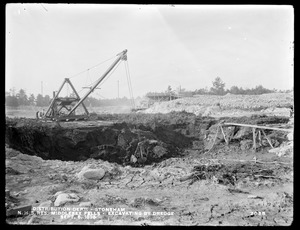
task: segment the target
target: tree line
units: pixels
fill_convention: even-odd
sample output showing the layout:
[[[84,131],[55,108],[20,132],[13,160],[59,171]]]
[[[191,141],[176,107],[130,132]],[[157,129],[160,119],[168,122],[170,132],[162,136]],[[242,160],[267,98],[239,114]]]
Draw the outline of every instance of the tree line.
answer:
[[[278,90],[274,89],[272,90],[265,88],[261,85],[259,85],[253,88],[248,89],[250,88],[243,89],[242,87],[234,86],[233,86],[229,89],[225,89],[225,84],[220,77],[217,77],[212,83],[212,87],[208,88],[203,88],[197,89],[193,91],[180,88],[176,90],[172,90],[171,86],[168,86],[167,90],[163,93],[175,94],[179,94],[182,96],[186,96],[186,97],[190,96],[199,95],[225,95],[229,93],[229,94],[242,95],[258,95],[270,93],[285,93],[292,92],[292,90]],[[145,95],[155,94],[153,93],[155,92],[150,92]]]
[[[212,83],[212,87],[208,88],[203,88],[197,89],[193,91],[188,90],[179,88],[178,90],[173,90],[170,85],[164,93],[172,94],[176,94],[176,92],[182,96],[186,97],[190,96],[199,95],[224,95],[230,93],[230,94],[251,95],[258,95],[262,94],[279,92],[283,93],[291,92],[292,90],[279,91],[275,89],[272,90],[264,88],[261,84],[255,87],[250,89],[244,89],[241,87],[233,86],[229,89],[225,89],[225,84],[219,76]],[[27,95],[24,89],[20,89],[16,94],[14,89],[10,89],[10,91],[6,92],[5,101],[6,105],[15,107],[25,105],[37,106],[41,107],[48,106],[50,103],[51,99],[49,95],[44,96],[40,94],[36,96],[33,94]],[[126,97],[121,98],[109,99],[100,99],[89,97],[83,102],[87,106],[131,106],[132,101]],[[154,93],[152,92],[148,92],[146,96]]]
[[[48,106],[50,102],[50,96],[48,95],[42,96],[44,95],[38,94],[35,98],[35,95],[34,94],[30,94],[28,97],[24,89],[20,89],[16,94],[14,89],[11,89],[10,92],[6,92],[5,99],[5,103],[7,106],[11,106],[15,107],[25,105],[40,106],[38,107]]]
[[[14,89],[11,89],[10,92],[6,92],[5,99],[5,104],[8,106],[16,107],[21,106],[32,106],[45,107],[50,105],[51,99],[49,95],[44,96],[40,94],[39,93],[36,97],[34,94],[27,95],[24,89],[21,89],[16,93]],[[83,103],[87,106],[122,106],[126,105],[130,106],[131,104],[131,100],[125,97],[121,98],[111,99],[97,99],[92,97],[88,97]]]

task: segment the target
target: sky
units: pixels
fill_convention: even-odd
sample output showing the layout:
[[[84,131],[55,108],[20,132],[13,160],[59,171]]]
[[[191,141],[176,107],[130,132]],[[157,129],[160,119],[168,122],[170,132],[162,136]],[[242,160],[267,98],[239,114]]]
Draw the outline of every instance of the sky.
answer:
[[[47,94],[52,98],[52,92],[58,90],[65,78],[69,78],[81,97],[88,91],[87,87],[100,78],[121,51],[127,49],[129,76],[134,97],[143,96],[148,92],[159,92],[166,91],[169,85],[175,90],[179,88],[189,90],[212,87],[212,83],[217,76],[225,82],[225,89],[236,86],[250,89],[261,84],[266,88],[284,90],[293,88],[294,80],[294,10],[292,6],[284,5],[148,5],[71,4],[6,4],[6,57],[5,88],[6,92],[14,88],[16,92],[22,88],[28,95]],[[124,60],[118,66],[90,96],[98,98],[130,97]],[[68,96],[72,89],[66,85],[60,94]]]

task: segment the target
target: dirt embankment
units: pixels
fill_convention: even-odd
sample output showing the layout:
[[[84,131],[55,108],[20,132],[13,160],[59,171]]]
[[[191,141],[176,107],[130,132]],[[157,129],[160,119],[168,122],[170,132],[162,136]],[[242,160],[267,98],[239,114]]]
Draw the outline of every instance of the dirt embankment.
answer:
[[[215,134],[215,128],[219,120],[207,117],[203,117],[184,112],[178,113],[149,115],[141,114],[106,115],[98,116],[102,121],[75,122],[55,123],[40,122],[30,119],[7,119],[6,124],[6,143],[11,147],[29,155],[36,155],[46,159],[75,160],[85,160],[89,158],[100,159],[121,164],[123,163],[146,164],[159,161],[171,157],[178,156],[186,148],[191,148],[203,151],[207,150],[208,146],[212,144],[213,137]],[[289,118],[281,117],[257,117],[248,118],[224,118],[222,119],[231,122],[241,122],[250,124],[287,123]],[[236,127],[233,134],[233,139],[239,141],[250,138],[251,140],[251,133],[248,128]],[[232,133],[231,128],[224,128],[225,133]],[[217,142],[224,141],[220,133]],[[267,135],[274,135],[275,131],[268,131]],[[286,137],[282,135],[279,145]],[[127,119],[127,123],[123,122]]]
[[[29,155],[36,155],[46,159],[75,160],[84,160],[90,158],[101,159],[119,163],[128,163],[132,162],[132,154],[137,159],[137,163],[146,164],[174,156],[178,155],[185,148],[191,146],[199,131],[195,131],[195,126],[196,116],[188,114],[184,117],[180,117],[186,113],[163,116],[151,116],[147,117],[140,115],[114,115],[98,117],[103,121],[74,122],[68,123],[50,123],[37,121],[30,119],[7,119],[6,126],[6,142],[9,146]],[[212,123],[210,119],[202,123]],[[127,123],[123,122],[128,119]]]

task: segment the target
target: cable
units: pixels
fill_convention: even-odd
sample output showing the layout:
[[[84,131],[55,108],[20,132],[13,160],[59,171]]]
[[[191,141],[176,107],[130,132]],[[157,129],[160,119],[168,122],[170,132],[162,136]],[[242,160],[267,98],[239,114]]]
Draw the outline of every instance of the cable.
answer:
[[[129,91],[129,92],[131,99],[131,103],[134,109],[135,107],[133,92],[131,82],[129,69],[128,62],[127,60],[125,64],[124,62],[126,74],[127,80]]]
[[[130,89],[131,93],[131,98],[133,106],[134,109],[135,107],[134,100],[132,87],[131,82],[130,74],[129,69],[128,60],[126,63],[128,76]]]
[[[132,86],[131,77],[129,70],[129,63],[127,60],[128,71],[130,83],[130,85],[132,93],[132,98],[134,109],[135,107],[135,102],[133,92]]]
[[[89,68],[87,71],[87,75],[85,80],[85,84],[83,85],[87,85],[88,80],[89,76]]]
[[[106,60],[91,67],[87,69],[85,69],[85,70],[73,75],[70,77],[69,76],[70,79],[75,77],[85,72],[98,66],[112,59],[113,58],[115,58],[115,56],[112,57]]]
[[[122,62],[117,63],[117,65],[115,67],[109,74],[99,85],[99,86],[103,85],[104,82],[110,77],[120,64]]]
[[[128,87],[129,93],[129,97],[131,97],[131,92],[129,82],[127,71],[126,64],[124,61],[125,72],[127,80]],[[131,104],[132,106],[132,101]]]

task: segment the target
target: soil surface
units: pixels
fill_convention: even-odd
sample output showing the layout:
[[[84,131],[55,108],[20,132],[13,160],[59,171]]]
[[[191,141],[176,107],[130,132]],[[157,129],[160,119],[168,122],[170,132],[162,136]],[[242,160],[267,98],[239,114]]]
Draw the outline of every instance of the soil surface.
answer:
[[[67,224],[132,225],[237,225],[256,225],[290,225],[293,220],[293,164],[291,158],[279,157],[266,153],[239,152],[233,155],[234,147],[220,147],[210,154],[204,155],[194,150],[186,151],[184,156],[179,158],[170,158],[155,164],[137,168],[129,166],[123,166],[105,161],[91,159],[81,162],[50,160],[43,160],[38,157],[25,155],[11,149],[6,149],[7,158],[6,163],[7,172],[6,177],[6,188],[10,190],[10,197],[6,198],[7,205],[21,206],[30,204],[34,207],[55,208],[53,196],[56,192],[74,193],[80,198],[78,202],[68,203],[60,206],[61,210],[68,207],[73,211],[73,208],[82,208],[81,203],[90,202],[90,209],[82,209],[81,216],[70,217],[57,214],[45,213],[38,213],[8,218],[6,222],[18,224]],[[104,168],[106,173],[103,179],[98,181],[91,180],[79,182],[76,176],[82,168],[88,165],[93,168]],[[204,165],[209,166],[222,165],[222,171],[204,171],[211,175],[205,177],[189,177],[196,169]],[[95,215],[86,215],[85,211],[92,211]],[[262,163],[251,161],[254,156]],[[108,210],[115,207],[115,212]],[[230,184],[230,178],[235,182]],[[125,211],[119,213],[117,209]]]

